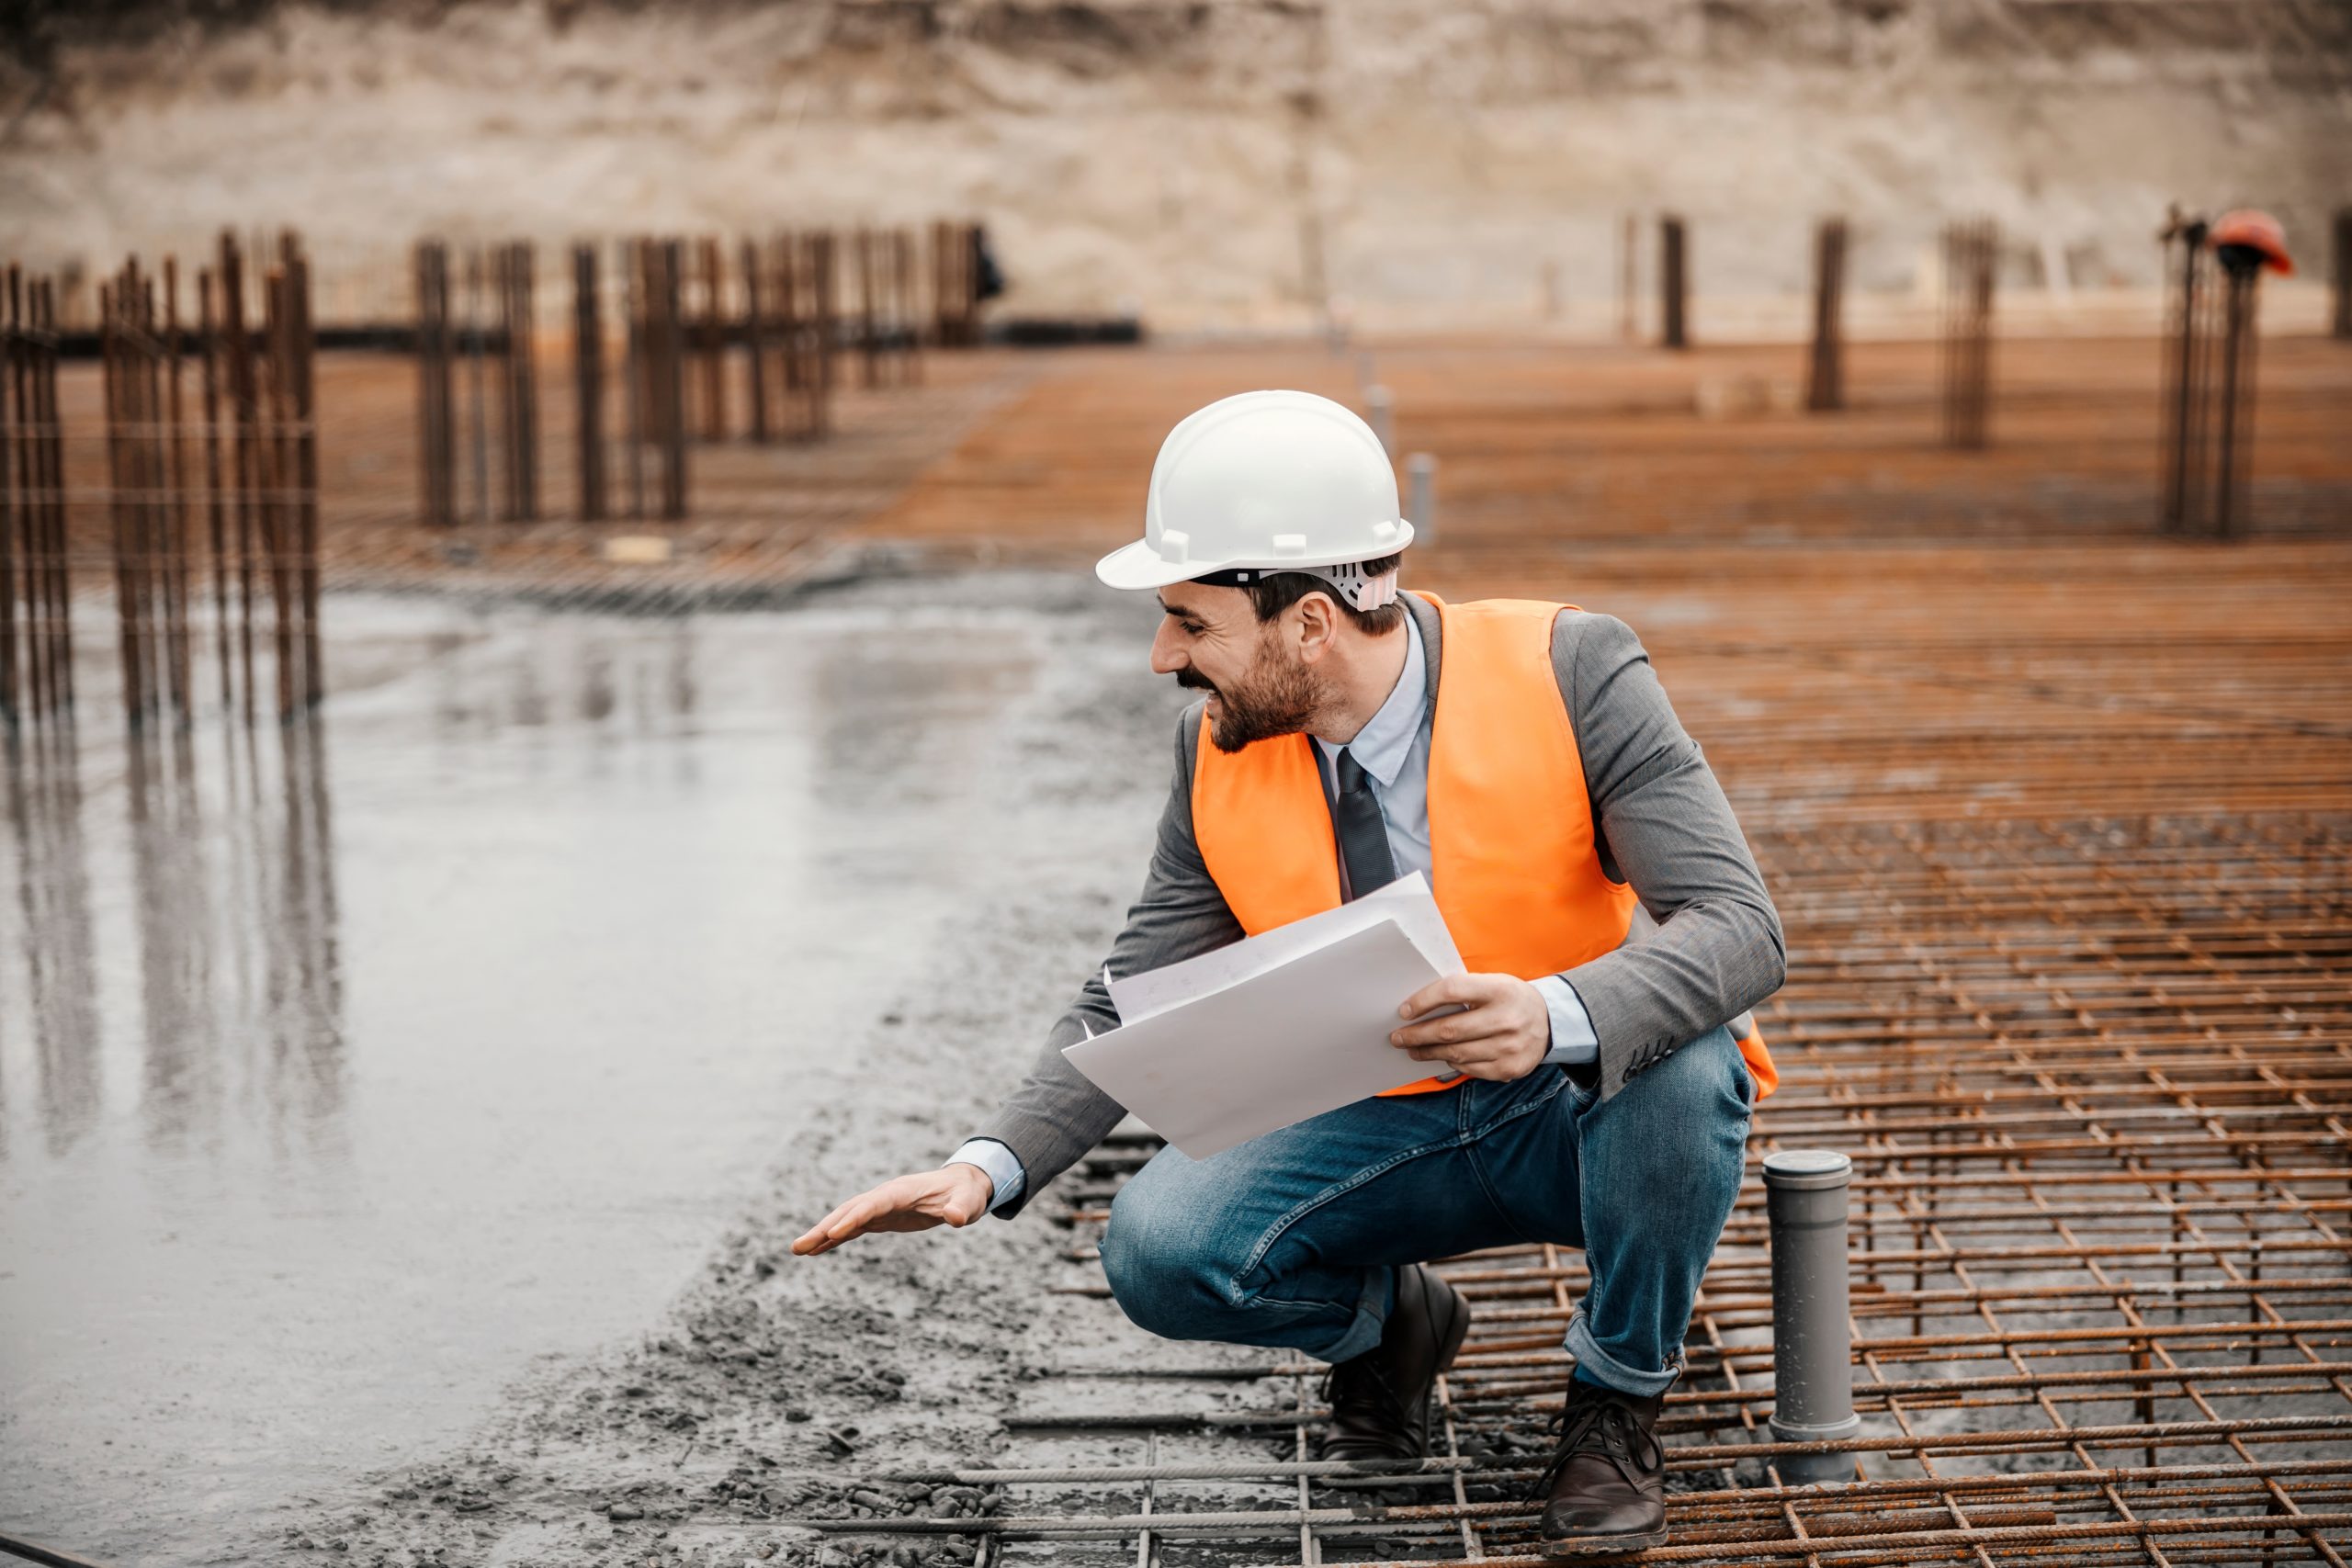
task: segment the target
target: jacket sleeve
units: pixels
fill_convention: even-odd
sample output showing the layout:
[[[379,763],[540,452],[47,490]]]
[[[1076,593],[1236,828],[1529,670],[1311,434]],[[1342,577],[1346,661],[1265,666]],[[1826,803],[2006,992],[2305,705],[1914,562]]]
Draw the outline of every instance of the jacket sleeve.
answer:
[[[1061,1052],[1091,1031],[1100,1034],[1118,1026],[1100,966],[1088,977],[1068,1012],[1055,1024],[1028,1075],[976,1136],[997,1140],[1011,1149],[1023,1164],[1025,1180],[1019,1195],[994,1212],[1010,1219],[1036,1192],[1093,1147],[1123,1118],[1125,1109],[1070,1066]],[[1188,706],[1177,725],[1174,773],[1142,892],[1129,912],[1106,962],[1111,972],[1125,976],[1182,961],[1240,939],[1243,931],[1206,870],[1194,838],[1190,801],[1193,753],[1199,733],[1201,704]]]
[[[1630,882],[1661,928],[1655,935],[1565,972],[1595,1027],[1601,1095],[1611,1096],[1652,1061],[1758,1004],[1780,987],[1786,975],[1782,928],[1733,811],[1697,743],[1683,730],[1637,637],[1623,622],[1606,615],[1565,611],[1554,627],[1554,668],[1578,740],[1604,871],[1614,880]]]

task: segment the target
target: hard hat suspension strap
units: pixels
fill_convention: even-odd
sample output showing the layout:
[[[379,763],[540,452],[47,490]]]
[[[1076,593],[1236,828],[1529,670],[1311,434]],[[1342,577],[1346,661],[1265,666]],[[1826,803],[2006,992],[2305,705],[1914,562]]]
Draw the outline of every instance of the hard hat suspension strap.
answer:
[[[1398,592],[1398,572],[1396,567],[1375,576],[1366,576],[1360,562],[1328,565],[1230,569],[1201,574],[1190,580],[1209,586],[1246,587],[1273,576],[1293,572],[1322,581],[1356,611],[1369,611],[1395,602]]]

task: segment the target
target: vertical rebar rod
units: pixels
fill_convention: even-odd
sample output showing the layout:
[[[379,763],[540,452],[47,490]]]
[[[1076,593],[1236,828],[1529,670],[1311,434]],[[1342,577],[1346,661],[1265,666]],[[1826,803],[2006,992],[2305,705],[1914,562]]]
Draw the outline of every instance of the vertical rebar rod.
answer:
[[[804,292],[799,280],[799,261],[805,247],[804,237],[788,231],[771,241],[771,273],[779,350],[779,378],[784,403],[793,411],[782,423],[788,433],[797,434],[805,417],[805,399],[796,396],[806,390],[804,327],[801,306]]]
[[[2238,537],[2247,530],[2253,404],[2255,386],[2254,366],[2257,339],[2253,318],[2259,280],[2258,265],[2225,265],[2225,314],[2215,465],[2214,534],[2224,540]]]
[[[448,526],[456,522],[454,457],[455,445],[450,334],[450,303],[447,243],[437,240],[426,240],[415,246],[413,265],[416,325],[415,351],[419,380],[419,414],[420,513],[427,525]]]
[[[478,245],[468,251],[466,272],[466,331],[470,400],[469,414],[472,501],[469,514],[474,523],[487,525],[492,516],[489,446],[485,280],[484,255]]]
[[[1847,1216],[1851,1159],[1832,1150],[1790,1150],[1769,1153],[1763,1162],[1771,1259],[1774,1405],[1769,1425],[1779,1442],[1833,1442],[1850,1438],[1860,1428],[1853,1407]],[[1855,1479],[1855,1463],[1850,1453],[1786,1454],[1774,1462],[1783,1480],[1795,1485]]]
[[[203,406],[207,520],[214,592],[215,637],[220,700],[225,712],[232,706],[232,640],[229,600],[230,566],[226,541],[220,423],[220,344],[214,306],[214,278],[210,268],[198,271],[198,292],[202,363],[200,382]]]
[[[30,299],[38,357],[35,365],[33,412],[37,421],[40,510],[44,513],[47,552],[53,569],[48,575],[49,676],[56,692],[58,706],[70,712],[74,697],[72,648],[70,556],[64,494],[63,446],[57,381],[59,354],[55,280],[42,277]]]
[[[2171,336],[2165,348],[2166,379],[2165,414],[2164,491],[2159,523],[2164,532],[2184,532],[2191,526],[2193,504],[2190,468],[2195,440],[2195,412],[2200,400],[2198,372],[2199,288],[2204,258],[2201,243],[2204,225],[2175,221],[2165,232],[2165,244],[2179,251],[2177,265],[2167,254],[2168,283],[2175,283],[2168,323]]]
[[[720,245],[717,238],[707,236],[698,243],[703,310],[697,337],[701,348],[703,439],[712,442],[723,442],[728,436],[726,378],[728,341],[724,300],[724,261]]]
[[[685,409],[684,243],[677,238],[658,243],[658,286],[653,292],[659,327],[657,403],[659,427],[663,449],[662,516],[671,522],[684,519],[687,509],[687,425]]]
[[[257,404],[252,342],[246,327],[243,253],[232,232],[224,229],[220,242],[220,275],[225,334],[228,342],[231,407],[234,423],[233,468],[240,683],[245,719],[250,724],[255,716],[257,705],[253,638],[254,504],[258,466]]]
[[[295,419],[295,521],[302,670],[300,693],[303,707],[315,708],[323,698],[323,669],[321,622],[322,583],[315,326],[312,314],[311,270],[296,238],[289,232],[283,243]]]
[[[1944,444],[1956,449],[1977,450],[1988,445],[1991,385],[1991,333],[1997,234],[1990,220],[1948,225],[1943,235],[1943,306],[1940,344]]]
[[[839,332],[838,280],[840,273],[836,238],[831,231],[820,231],[810,238],[810,303],[811,327],[816,345],[810,407],[810,436],[821,436],[829,429],[831,399],[838,379],[835,355]]]
[[[129,391],[119,298],[123,275],[118,274],[114,282],[100,282],[97,294],[109,499],[108,514],[116,591],[118,651],[126,718],[135,728],[143,709],[138,642],[138,624],[130,522],[127,507],[129,460],[126,443]]]
[[[638,240],[622,243],[620,269],[624,286],[624,406],[626,417],[626,450],[631,518],[646,516],[646,502],[643,447],[646,437],[646,354],[647,312],[645,279],[649,246],[645,241]]]
[[[1843,219],[1830,219],[1817,226],[1815,253],[1815,305],[1806,406],[1813,412],[1832,412],[1843,408],[1842,298],[1847,248],[1847,229]]]
[[[297,708],[300,676],[295,622],[300,608],[294,572],[296,457],[292,429],[294,367],[288,282],[283,265],[266,271],[264,335],[267,363],[269,502],[265,508],[265,544],[274,614],[273,640],[277,702],[277,715],[281,722],[292,717]]]
[[[583,243],[573,249],[575,415],[580,516],[584,521],[601,521],[605,515],[604,432],[604,351],[597,248]]]
[[[132,445],[138,485],[136,570],[142,618],[142,654],[148,662],[148,706],[151,718],[164,718],[169,694],[169,596],[165,542],[168,521],[160,428],[163,405],[160,344],[154,277],[142,270],[138,276],[131,301],[135,315],[134,373],[139,422]]]
[[[894,290],[894,343],[899,354],[899,380],[902,385],[920,385],[922,379],[922,336],[917,324],[919,320],[918,283],[913,236],[907,229],[895,229],[890,235]]]
[[[1366,422],[1374,432],[1385,454],[1394,460],[1395,442],[1394,416],[1395,403],[1393,392],[1385,385],[1374,385],[1365,389],[1364,395]]]
[[[1660,220],[1661,255],[1660,260],[1661,346],[1678,351],[1689,347],[1687,311],[1688,292],[1686,229],[1682,218],[1669,215]]]
[[[859,288],[858,339],[861,355],[861,385],[869,390],[880,385],[880,324],[877,313],[876,234],[869,229],[861,227],[855,233],[854,259]]]
[[[744,299],[743,317],[748,387],[750,438],[756,444],[766,444],[771,438],[768,399],[767,335],[759,247],[755,242],[747,238],[739,243],[739,269],[742,281]]]
[[[539,431],[537,400],[535,309],[536,248],[528,242],[514,242],[502,248],[503,257],[502,305],[503,333],[508,519],[530,522],[537,517]]]
[[[168,359],[167,402],[167,446],[170,497],[166,540],[167,637],[173,698],[184,725],[193,714],[193,691],[188,616],[187,461],[183,387],[183,337],[178,303],[179,293],[176,257],[167,256],[164,262],[164,347]]]

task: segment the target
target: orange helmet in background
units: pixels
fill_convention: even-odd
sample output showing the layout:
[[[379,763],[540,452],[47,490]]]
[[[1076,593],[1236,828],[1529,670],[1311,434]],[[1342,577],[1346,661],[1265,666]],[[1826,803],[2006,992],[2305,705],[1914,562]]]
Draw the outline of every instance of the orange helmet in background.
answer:
[[[2286,249],[2282,227],[2272,216],[2256,209],[2236,209],[2224,214],[2211,226],[2207,241],[2218,253],[2233,248],[2247,253],[2264,267],[2282,275],[2292,275],[2293,265]]]

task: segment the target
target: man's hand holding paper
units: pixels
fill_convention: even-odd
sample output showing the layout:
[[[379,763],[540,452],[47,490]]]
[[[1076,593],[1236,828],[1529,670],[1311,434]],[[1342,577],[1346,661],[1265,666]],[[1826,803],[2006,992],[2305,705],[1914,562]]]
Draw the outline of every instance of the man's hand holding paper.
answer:
[[[1552,1043],[1550,1012],[1542,994],[1533,984],[1509,974],[1462,974],[1447,976],[1418,990],[1398,1010],[1407,1026],[1391,1032],[1390,1042],[1418,1062],[1436,1064],[1466,1077],[1508,1082],[1528,1075],[1544,1061]]]
[[[1175,965],[1107,983],[1123,1027],[1065,1050],[1072,1065],[1186,1154],[1200,1159],[1247,1140],[1430,1075],[1420,1063],[1438,1062],[1471,1076],[1495,1077],[1521,1075],[1541,1059],[1549,1032],[1542,1001],[1526,984],[1501,976],[1468,976],[1425,881],[1418,873],[1350,903]],[[1526,989],[1524,998],[1497,981]],[[1525,1055],[1532,1027],[1534,1055]]]

